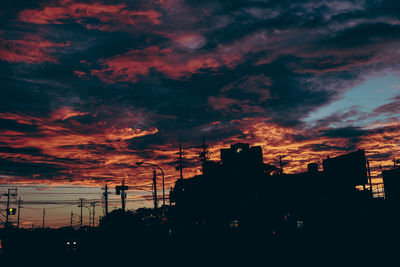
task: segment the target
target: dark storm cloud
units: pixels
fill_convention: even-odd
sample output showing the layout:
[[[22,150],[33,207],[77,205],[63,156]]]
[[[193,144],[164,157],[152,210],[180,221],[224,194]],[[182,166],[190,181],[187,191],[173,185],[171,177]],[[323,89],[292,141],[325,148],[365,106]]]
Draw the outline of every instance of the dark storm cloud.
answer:
[[[26,161],[19,161],[19,162],[12,160],[4,159],[0,159],[0,166],[3,173],[10,174],[16,174],[16,172],[19,176],[23,176],[31,179],[35,175],[40,174],[40,178],[50,178],[60,171],[64,171],[65,169],[56,165],[57,164],[34,163]]]
[[[0,146],[0,153],[7,153],[20,154],[37,155],[42,155],[42,154],[41,150],[33,147],[31,148],[27,147],[23,148],[16,148],[6,147],[8,146],[3,147],[1,143]],[[4,145],[6,145],[5,143]]]
[[[390,158],[392,157],[392,153],[379,153],[377,154],[372,154],[368,155],[369,158],[376,159],[385,159]]]
[[[0,129],[13,131],[25,133],[30,133],[35,132],[37,131],[37,127],[33,126],[34,125],[22,124],[18,123],[14,120],[6,119],[0,119]]]
[[[280,57],[276,55],[274,59],[264,66],[259,66],[254,64],[259,55],[266,56],[259,53],[264,50],[269,50],[268,46],[262,47],[257,47],[258,38],[253,38],[254,43],[249,43],[247,49],[237,48],[242,53],[244,49],[245,54],[243,59],[245,68],[241,68],[241,65],[236,65],[234,70],[228,67],[233,62],[228,63],[227,68],[211,66],[206,64],[200,73],[193,74],[187,69],[178,70],[173,74],[173,66],[169,69],[162,69],[156,65],[149,66],[149,73],[151,73],[153,67],[160,72],[165,74],[171,78],[175,79],[187,72],[190,76],[188,82],[192,82],[191,87],[198,85],[204,87],[209,92],[208,97],[220,97],[217,94],[223,85],[214,82],[213,76],[219,73],[224,73],[226,82],[225,86],[241,78],[241,75],[264,73],[268,74],[274,82],[270,86],[271,93],[275,93],[275,97],[262,103],[252,100],[252,96],[248,94],[243,97],[243,95],[237,94],[230,97],[233,114],[237,114],[251,116],[255,115],[254,109],[260,112],[267,111],[262,106],[268,106],[274,113],[274,118],[278,121],[286,122],[287,125],[299,123],[299,114],[305,114],[330,101],[333,94],[330,92],[321,90],[317,91],[311,91],[302,82],[307,76],[298,74],[299,69],[292,69],[293,64],[303,64],[304,69],[333,70],[340,71],[352,66],[362,65],[364,64],[368,65],[373,57],[375,51],[364,51],[362,55],[353,55],[342,58],[338,55],[339,51],[330,51],[328,46],[316,55],[307,56],[309,61],[306,67],[302,53],[311,53],[306,46],[313,47],[317,44],[322,45],[323,36],[315,36],[314,45],[311,39],[311,43],[302,44],[306,47],[305,51],[299,50],[294,46],[291,48],[289,43],[282,45],[286,49],[294,49],[294,52],[300,52],[299,57],[295,54],[290,57]],[[214,16],[216,13],[228,16],[236,16],[236,11],[245,8],[249,8],[249,3],[244,8],[241,4],[233,5],[198,3],[187,2],[193,4],[204,12],[199,13],[208,17]],[[234,28],[231,39],[224,36],[212,38],[209,42],[215,42],[216,44],[223,45],[227,44],[234,54],[237,44],[232,43],[249,35],[249,31],[245,30],[242,31]],[[360,30],[354,29],[342,29],[337,32],[337,36],[329,37],[329,44],[340,47],[346,46],[346,48],[357,47],[358,44],[345,44],[348,40],[339,36],[347,35],[351,35]],[[264,23],[262,27],[255,27],[255,22],[250,18],[254,12],[246,13],[249,19],[238,22],[232,22],[232,28],[245,23],[247,27],[253,27],[251,33],[263,30],[268,33],[278,29],[274,24],[270,25]],[[330,8],[321,6],[315,9],[310,8],[310,5],[303,6],[299,3],[290,8],[298,8],[302,13],[307,12],[309,13],[318,12],[321,8],[328,12]],[[207,56],[207,48],[211,52],[215,48],[207,44],[198,51],[191,51],[191,56],[201,55],[202,59]],[[340,2],[338,2],[336,9],[334,4],[332,8],[336,12],[342,10],[346,10],[347,20],[351,19],[351,12],[347,12],[352,6],[340,8]],[[373,27],[368,36],[368,31],[361,31],[360,35],[370,39],[374,39],[376,34]],[[211,27],[210,29],[204,29],[204,36],[208,37],[216,30]],[[161,55],[155,58],[161,61],[164,66],[170,62]],[[298,24],[293,23],[293,27],[288,27],[296,35],[299,28]],[[129,76],[128,79],[116,76],[105,76],[111,79],[129,81]],[[387,25],[388,33],[392,31],[393,36],[396,36],[395,27]],[[336,82],[340,82],[341,79],[347,80],[348,73],[342,77],[335,75]],[[321,24],[317,24],[313,27],[310,23],[306,28],[322,30],[319,28]],[[230,23],[224,27],[224,33],[228,35]],[[386,39],[390,38],[390,34],[385,34],[380,37]],[[177,95],[181,96],[179,90],[171,90]],[[354,72],[353,79],[357,78],[359,72]],[[366,24],[357,27],[364,28],[371,26]],[[216,11],[211,11],[210,8],[217,6]],[[326,52],[325,58],[321,58],[320,54],[324,54]],[[136,76],[134,76],[133,82],[138,82]],[[137,59],[132,59],[130,63],[135,63]],[[197,95],[191,89],[191,95]],[[332,56],[328,57],[330,52],[334,52]],[[328,63],[321,64],[322,59]],[[258,7],[261,3],[253,3]],[[361,15],[357,12],[356,19]],[[273,19],[278,20],[279,14]],[[272,49],[271,54],[277,54]],[[180,68],[178,60],[176,67]],[[199,85],[197,75],[201,80]],[[316,78],[330,78],[328,77],[316,77]],[[258,32],[260,36],[264,32]],[[107,70],[112,72],[112,68]],[[174,103],[174,98],[170,100]],[[265,18],[264,21],[271,19]],[[216,98],[217,101],[222,98]],[[261,11],[257,10],[256,14]],[[198,21],[193,24],[197,25]],[[289,25],[286,21],[284,24]],[[361,6],[358,10],[362,10]],[[129,71],[125,73],[129,75]],[[145,76],[149,74],[143,73]],[[246,108],[250,106],[254,108]],[[311,36],[306,39],[312,38]]]

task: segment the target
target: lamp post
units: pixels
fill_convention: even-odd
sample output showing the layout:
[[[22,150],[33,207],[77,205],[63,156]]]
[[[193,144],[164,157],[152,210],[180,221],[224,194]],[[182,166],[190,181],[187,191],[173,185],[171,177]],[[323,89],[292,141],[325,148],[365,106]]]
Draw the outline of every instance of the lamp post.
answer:
[[[163,194],[163,207],[165,204],[165,194],[164,177],[164,173],[162,169],[162,168],[155,164],[146,162],[136,162],[136,165],[140,166],[145,164],[148,165],[158,168],[161,172],[162,176],[162,180]]]

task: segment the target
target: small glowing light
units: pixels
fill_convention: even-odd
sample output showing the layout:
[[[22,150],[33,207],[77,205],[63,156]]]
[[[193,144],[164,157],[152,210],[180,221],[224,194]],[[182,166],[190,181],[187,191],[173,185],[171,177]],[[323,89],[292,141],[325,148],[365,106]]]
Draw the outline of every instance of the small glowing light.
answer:
[[[242,148],[237,148],[236,152],[238,153],[242,152]]]
[[[69,242],[65,243],[68,245],[71,243]]]
[[[238,228],[239,226],[239,221],[237,220],[232,220],[230,223],[230,228]]]
[[[297,220],[297,225],[296,225],[298,229],[300,229],[304,227],[304,222],[301,220]]]
[[[76,243],[74,240],[73,244],[75,245]]]

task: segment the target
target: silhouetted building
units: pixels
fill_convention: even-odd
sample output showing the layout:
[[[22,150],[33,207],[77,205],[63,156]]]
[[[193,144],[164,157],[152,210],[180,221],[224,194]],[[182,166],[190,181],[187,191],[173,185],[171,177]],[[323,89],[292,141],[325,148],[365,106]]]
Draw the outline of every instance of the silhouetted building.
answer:
[[[318,164],[316,163],[311,163],[307,165],[308,169],[308,172],[311,173],[318,173]]]
[[[365,154],[364,150],[360,150],[353,152],[333,158],[328,158],[323,161],[323,170],[325,174],[335,188],[341,191],[348,190],[353,190],[358,185],[363,185],[368,184],[368,180],[366,162]]]
[[[236,229],[245,225],[245,221],[262,213],[258,212],[266,201],[263,197],[268,186],[265,171],[266,166],[263,162],[262,149],[258,146],[250,147],[249,144],[238,143],[233,145],[227,149],[221,149],[221,162],[217,162],[207,161],[203,163],[203,175],[198,175],[189,179],[177,180],[174,188],[170,194],[170,201],[175,204],[171,214],[176,214],[179,218],[179,223],[198,225],[207,225],[207,227]]]
[[[347,217],[353,216],[360,207],[360,202],[370,197],[369,191],[357,191],[356,186],[368,183],[365,155],[363,149],[337,157],[323,160],[323,172],[318,171],[318,163],[309,163],[307,172],[294,174],[282,174],[277,167],[263,163],[262,149],[258,146],[250,147],[249,144],[238,143],[231,146],[227,149],[221,149],[221,162],[207,161],[203,163],[203,174],[187,179],[178,179],[170,195],[172,205],[169,216],[170,224],[180,229],[214,229],[214,233],[228,229],[248,233],[281,236],[294,236],[307,229],[321,229],[325,227],[335,227],[338,223],[344,224]]]
[[[385,196],[386,200],[391,201],[400,201],[400,168],[396,168],[394,169],[382,171],[382,175],[384,186]]]
[[[236,143],[238,144],[231,145],[229,149],[221,149],[221,161],[225,168],[238,170],[238,169],[250,171],[248,170],[252,169],[257,169],[262,170],[263,162],[262,148],[259,146],[250,147],[249,144],[241,143]]]

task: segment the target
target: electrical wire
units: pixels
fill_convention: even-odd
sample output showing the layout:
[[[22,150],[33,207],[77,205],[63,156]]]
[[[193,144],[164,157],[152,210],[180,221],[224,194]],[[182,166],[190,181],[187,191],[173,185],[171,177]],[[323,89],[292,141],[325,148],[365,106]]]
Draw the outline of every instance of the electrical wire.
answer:
[[[27,185],[18,185],[2,184],[0,187],[5,187],[20,188],[42,188],[49,189],[53,189],[57,186],[44,186],[31,184]],[[94,187],[88,186],[63,186],[61,185],[56,187],[59,189],[66,188],[72,189],[71,188],[75,189],[76,188],[83,188],[87,189],[92,188],[102,188],[98,186]]]

